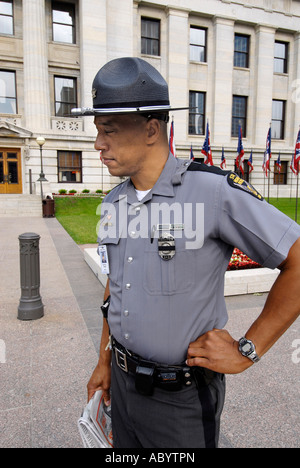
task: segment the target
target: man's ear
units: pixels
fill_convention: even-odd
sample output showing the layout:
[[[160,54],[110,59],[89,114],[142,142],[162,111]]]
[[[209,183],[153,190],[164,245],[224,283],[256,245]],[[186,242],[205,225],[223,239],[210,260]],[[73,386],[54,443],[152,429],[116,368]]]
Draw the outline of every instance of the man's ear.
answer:
[[[156,142],[159,138],[160,137],[161,129],[160,122],[156,119],[151,119],[147,122],[146,131],[147,144],[152,144]]]

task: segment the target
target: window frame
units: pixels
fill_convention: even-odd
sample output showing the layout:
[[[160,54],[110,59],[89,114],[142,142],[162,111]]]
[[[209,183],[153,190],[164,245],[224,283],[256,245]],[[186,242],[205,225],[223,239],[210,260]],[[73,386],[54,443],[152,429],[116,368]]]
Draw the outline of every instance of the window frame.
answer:
[[[234,67],[237,68],[244,68],[249,69],[250,67],[250,36],[245,34],[235,33],[234,40]],[[236,45],[236,41],[237,37],[246,39],[247,41],[247,51],[237,50]],[[245,65],[240,65],[236,63],[237,55],[238,53],[240,58],[241,54],[245,59]]]
[[[275,40],[274,53],[274,73],[283,74],[288,74],[288,66],[289,48],[289,43],[287,42],[282,41],[278,40]],[[285,55],[284,59],[283,57],[276,56],[276,44],[280,44],[285,46]],[[282,70],[278,71],[275,68],[276,63],[283,63],[283,72]]]
[[[206,127],[206,103],[207,93],[202,91],[198,91],[190,90],[189,93],[189,106],[190,108],[189,113],[188,130],[188,134],[191,135],[197,136],[201,136],[205,135]],[[203,97],[203,112],[198,112],[198,106],[196,111],[193,109],[191,109],[192,105],[192,95],[202,95]],[[197,131],[196,131],[191,132],[191,130],[192,124],[195,131],[197,127],[196,123],[191,124],[191,119],[195,118],[195,123],[196,121],[197,116],[202,116],[202,126],[201,133],[197,133]],[[197,98],[196,101],[197,103]]]
[[[62,115],[58,113],[57,108],[57,104],[59,104],[63,106],[70,106],[70,111],[66,114],[69,115],[71,114],[71,108],[77,108],[78,106],[78,88],[77,77],[54,75],[54,115],[57,117],[64,117],[67,115],[65,114]],[[57,100],[57,95],[56,80],[59,80],[57,79],[64,80],[72,80],[74,84],[75,90],[75,95],[76,101],[67,101]]]
[[[76,26],[76,7],[75,3],[52,0],[51,5],[51,11],[52,33],[52,41],[56,43],[67,44],[76,44],[77,39]],[[59,25],[67,27],[68,29],[71,28],[72,32],[72,42],[67,41],[63,41],[55,39],[55,34],[54,25]],[[64,11],[71,12],[72,21],[72,25],[62,22],[54,21],[54,12],[56,9],[63,12]],[[65,10],[61,9],[65,6]]]
[[[57,152],[57,165],[58,183],[61,184],[78,184],[82,183],[83,179],[83,175],[82,171],[83,167],[82,162],[82,152],[80,151],[66,151],[60,150],[58,151]],[[70,155],[74,156],[79,156],[79,166],[74,165],[70,166],[64,165],[65,166],[60,165],[60,156],[64,156],[62,155]],[[68,180],[60,180],[64,176],[59,174],[64,172],[79,173],[80,175],[80,180],[74,180],[76,181]]]
[[[10,36],[14,36],[15,32],[14,17],[14,4],[13,0],[2,0],[3,3],[7,3],[11,5],[12,13],[10,14],[0,13],[1,18],[2,17],[11,18],[11,27],[12,31],[11,33],[5,32],[0,31],[0,35]]]
[[[233,95],[232,104],[232,118],[231,131],[231,135],[234,139],[239,137],[238,129],[241,125],[243,138],[247,138],[247,125],[248,103],[248,96],[237,95]],[[235,98],[244,99],[245,105],[245,111],[244,116],[238,115],[234,115],[234,104]],[[235,133],[235,128],[237,128],[237,130]]]
[[[277,140],[284,140],[285,138],[285,130],[286,110],[286,102],[285,100],[273,99],[272,102],[272,139]],[[282,109],[282,118],[280,119],[274,118],[274,104],[275,102],[279,102],[283,104]],[[276,137],[275,135],[274,128],[277,122],[280,122],[280,137]]]
[[[12,70],[2,69],[0,69],[0,74],[2,73],[11,74],[14,78],[14,84],[13,82],[14,88],[14,96],[3,95],[2,97],[0,94],[0,100],[1,98],[13,100],[15,104],[15,112],[11,112],[11,113],[1,111],[1,104],[0,107],[0,113],[2,114],[13,115],[17,115],[18,113],[18,108],[17,89],[17,76],[16,71]]]
[[[142,16],[141,19],[141,54],[144,55],[149,55],[157,57],[161,57],[161,20],[157,18],[152,18],[144,16]],[[158,38],[143,35],[143,22],[148,23],[154,23],[158,24]],[[149,53],[147,52],[148,48],[148,42],[149,40],[151,45],[150,48],[152,52],[152,46],[153,42],[157,43],[158,47],[158,52],[157,54],[153,53]],[[143,40],[147,40],[146,45],[147,43],[146,52],[143,48]]]
[[[202,27],[193,25],[190,25],[190,39],[189,43],[190,55],[190,61],[194,62],[203,63],[207,63],[207,28]],[[204,33],[204,45],[196,44],[192,43],[191,38],[191,32],[192,28],[194,30],[203,31]],[[191,58],[191,47],[196,47],[204,51],[204,60],[198,60]]]
[[[278,168],[276,164],[276,161],[274,161],[273,181],[273,184],[276,185],[287,185],[288,175],[288,162],[286,161],[281,161],[281,171],[279,174],[278,169]]]

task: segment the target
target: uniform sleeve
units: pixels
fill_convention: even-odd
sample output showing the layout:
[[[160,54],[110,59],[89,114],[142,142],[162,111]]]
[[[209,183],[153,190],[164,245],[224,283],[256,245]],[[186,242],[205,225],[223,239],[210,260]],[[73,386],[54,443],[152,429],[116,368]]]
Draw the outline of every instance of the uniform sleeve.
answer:
[[[286,258],[292,246],[300,236],[300,226],[288,217],[262,199],[252,187],[245,182],[240,186],[229,183],[229,176],[223,178],[221,186],[218,209],[219,231],[219,236],[225,242],[241,250],[253,260],[265,267],[274,269],[280,265]]]

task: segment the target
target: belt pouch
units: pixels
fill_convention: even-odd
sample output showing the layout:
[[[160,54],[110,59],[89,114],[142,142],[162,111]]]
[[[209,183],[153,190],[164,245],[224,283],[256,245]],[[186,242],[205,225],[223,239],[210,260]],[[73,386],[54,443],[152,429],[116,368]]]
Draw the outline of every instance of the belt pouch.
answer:
[[[153,395],[154,389],[154,375],[155,367],[147,367],[140,365],[138,365],[136,369],[135,381],[135,385],[136,389],[140,394],[145,396],[149,396]]]

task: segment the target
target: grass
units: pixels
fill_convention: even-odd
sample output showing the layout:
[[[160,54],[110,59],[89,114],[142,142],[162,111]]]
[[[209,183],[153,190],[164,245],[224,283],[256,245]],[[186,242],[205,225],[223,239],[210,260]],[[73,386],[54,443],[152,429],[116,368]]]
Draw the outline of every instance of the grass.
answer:
[[[279,198],[278,200],[275,198],[270,198],[270,204],[271,204],[284,213],[292,219],[295,220],[295,218],[296,198]],[[298,210],[297,221],[299,225],[300,223],[300,203],[298,198]]]
[[[97,237],[96,228],[100,218],[100,214],[97,215],[97,209],[102,200],[100,197],[70,197],[55,198],[55,205],[56,217],[65,229],[77,244],[90,244],[97,243]],[[279,199],[271,198],[270,203],[294,220],[295,218],[295,212],[296,198],[283,198]],[[300,225],[300,205],[299,203],[298,216],[298,222]]]
[[[71,196],[69,197],[55,198],[55,211],[56,217],[61,224],[77,244],[90,244],[97,243],[97,237],[96,228],[100,218],[100,214],[96,215],[98,206],[101,204],[102,198],[98,197],[75,197]]]

